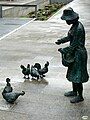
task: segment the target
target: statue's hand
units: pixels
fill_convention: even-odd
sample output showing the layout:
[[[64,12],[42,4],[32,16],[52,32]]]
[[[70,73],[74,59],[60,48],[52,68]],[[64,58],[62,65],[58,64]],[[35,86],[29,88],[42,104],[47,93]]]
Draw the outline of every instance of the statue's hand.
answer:
[[[67,54],[66,53],[63,48],[59,48],[58,51],[63,54]]]
[[[62,48],[59,48],[58,51],[62,53]]]
[[[55,43],[58,45],[62,44],[61,43],[60,39],[59,41],[58,39]]]
[[[60,45],[58,41],[54,43],[58,44],[56,45]]]

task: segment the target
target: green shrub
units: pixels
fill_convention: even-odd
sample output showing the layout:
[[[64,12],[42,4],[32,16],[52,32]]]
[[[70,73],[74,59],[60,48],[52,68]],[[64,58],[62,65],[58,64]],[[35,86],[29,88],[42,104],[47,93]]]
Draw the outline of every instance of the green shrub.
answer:
[[[63,5],[64,4],[53,3],[55,4],[51,4],[47,5],[42,9],[38,9],[37,14],[37,20],[46,20],[53,14],[60,9]],[[29,17],[34,18],[35,16],[35,12],[30,12],[28,15]]]

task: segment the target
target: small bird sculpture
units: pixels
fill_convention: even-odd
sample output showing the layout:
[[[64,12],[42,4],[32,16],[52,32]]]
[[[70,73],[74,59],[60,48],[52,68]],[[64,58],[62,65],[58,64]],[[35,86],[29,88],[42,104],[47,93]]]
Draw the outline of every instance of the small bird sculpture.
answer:
[[[33,78],[37,78],[37,81],[39,79],[40,75],[37,69],[32,65],[31,68],[31,74],[32,78],[35,77]]]
[[[2,92],[2,95],[5,100],[10,103],[14,103],[15,100],[16,102],[16,100],[20,95],[24,95],[26,93],[23,91],[19,93],[17,92],[13,92],[13,88],[11,87],[10,80],[9,78],[6,78],[6,81],[7,83],[5,87]]]
[[[40,63],[36,63],[35,62],[34,67],[38,69],[37,70],[41,69],[41,67]]]
[[[30,76],[30,64],[28,64],[26,68],[24,65],[22,65],[20,66],[22,70],[23,75],[24,73],[24,78],[27,79],[25,78],[30,79],[29,74]]]
[[[49,62],[47,61],[44,66],[43,68],[39,69],[39,67],[38,66],[34,66],[37,67],[38,71],[40,75],[40,77],[45,77],[45,75],[48,71]]]
[[[4,90],[2,93],[3,98],[9,103],[13,104],[20,95],[22,95],[22,96],[26,93],[23,91],[19,93],[15,92],[4,93]]]
[[[6,81],[7,83],[3,91],[4,93],[8,93],[13,91],[13,88],[11,87],[10,80],[9,78],[6,78]]]

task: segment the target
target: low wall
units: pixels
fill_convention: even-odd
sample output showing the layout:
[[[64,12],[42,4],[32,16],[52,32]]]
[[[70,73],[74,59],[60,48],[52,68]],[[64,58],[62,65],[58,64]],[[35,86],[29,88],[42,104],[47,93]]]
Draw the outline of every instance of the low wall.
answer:
[[[34,11],[35,11],[35,8],[33,7],[3,7],[3,12],[2,10],[3,17],[18,17],[27,15],[29,12]],[[48,4],[49,4],[49,0],[33,0],[30,2],[22,3],[25,4],[29,4],[33,5],[36,4],[37,5],[37,9],[42,8],[44,8],[42,7]]]
[[[27,15],[29,12],[34,11],[35,11],[35,8],[31,7],[30,8],[26,7],[3,7],[3,13],[2,11],[3,17],[18,17]],[[37,9],[42,8],[44,8],[42,7],[50,3],[58,3],[56,2],[61,3],[62,3],[66,4],[74,0],[30,0],[30,2],[22,3],[23,4],[29,4],[33,5],[36,4],[37,5]]]
[[[67,3],[74,1],[72,0],[50,0],[50,3],[60,3],[69,4]]]

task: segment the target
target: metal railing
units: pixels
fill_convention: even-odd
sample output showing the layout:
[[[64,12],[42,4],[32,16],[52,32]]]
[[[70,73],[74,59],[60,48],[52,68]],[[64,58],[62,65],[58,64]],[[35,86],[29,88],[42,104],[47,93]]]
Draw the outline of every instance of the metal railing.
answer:
[[[37,5],[33,5],[23,4],[0,4],[0,18],[2,18],[3,17],[2,12],[2,6],[11,7],[11,6],[18,7],[34,7],[35,9],[35,16],[37,19]]]

